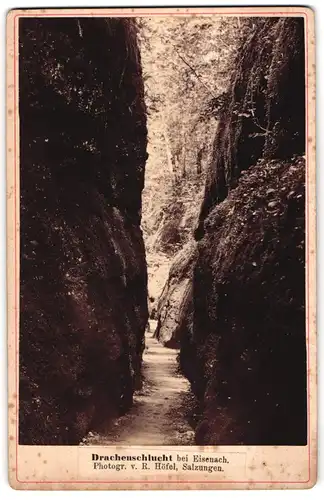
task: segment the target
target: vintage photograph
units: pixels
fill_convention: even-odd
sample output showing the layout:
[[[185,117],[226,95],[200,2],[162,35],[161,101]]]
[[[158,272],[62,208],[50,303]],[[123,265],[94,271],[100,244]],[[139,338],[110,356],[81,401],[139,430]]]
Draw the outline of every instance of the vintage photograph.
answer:
[[[305,446],[308,442],[305,269],[305,169],[306,150],[305,57],[305,20],[303,16],[148,15],[123,17],[59,16],[20,18],[18,23],[20,284],[19,297],[19,445],[132,446],[216,446],[220,445]]]

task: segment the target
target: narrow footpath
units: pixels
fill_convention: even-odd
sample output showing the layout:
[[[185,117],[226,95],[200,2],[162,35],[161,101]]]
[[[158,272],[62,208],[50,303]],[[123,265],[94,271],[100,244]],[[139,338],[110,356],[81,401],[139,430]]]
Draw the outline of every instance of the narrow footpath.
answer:
[[[194,432],[187,421],[186,415],[190,406],[190,391],[189,382],[177,371],[177,350],[166,348],[152,337],[154,332],[153,321],[151,321],[151,332],[146,332],[146,345],[143,357],[143,388],[134,394],[134,403],[132,409],[125,415],[119,418],[108,431],[99,434],[90,432],[83,441],[83,445],[108,445],[112,444],[123,445],[194,445]]]

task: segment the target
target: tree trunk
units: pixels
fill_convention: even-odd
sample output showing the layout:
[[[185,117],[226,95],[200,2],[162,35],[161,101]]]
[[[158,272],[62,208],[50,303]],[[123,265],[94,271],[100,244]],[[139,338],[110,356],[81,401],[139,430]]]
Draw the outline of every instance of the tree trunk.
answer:
[[[165,119],[165,118],[162,112],[161,114],[162,122],[163,126],[163,135],[165,144],[167,160],[167,166],[172,178],[172,182],[176,181],[175,180],[175,176],[174,165],[172,159],[172,155],[170,142]]]
[[[182,121],[182,177],[185,178],[186,176],[186,136],[184,123]]]
[[[202,162],[203,148],[202,148],[198,150],[197,159],[197,175],[200,175],[202,171]]]

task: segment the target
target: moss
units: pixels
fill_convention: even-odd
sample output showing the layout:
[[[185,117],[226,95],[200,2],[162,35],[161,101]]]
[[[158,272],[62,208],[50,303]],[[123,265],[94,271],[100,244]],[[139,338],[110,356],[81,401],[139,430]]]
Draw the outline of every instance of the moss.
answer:
[[[304,20],[300,18],[274,18],[260,21],[254,33],[245,43],[238,54],[227,98],[222,111],[214,143],[214,152],[212,164],[207,173],[204,201],[201,208],[199,223],[195,232],[196,239],[203,237],[203,221],[215,204],[224,200],[230,190],[236,186],[241,172],[256,164],[259,158],[288,158],[295,154],[303,154],[305,150],[305,105]]]
[[[192,336],[183,338],[182,357],[186,359],[185,371],[204,407],[204,425],[197,428],[197,438],[200,444],[306,444],[306,357],[305,334],[305,269],[304,186],[305,178],[304,159],[299,157],[291,161],[262,161],[245,173],[236,189],[232,190],[226,200],[214,208],[205,222],[205,237],[199,244],[197,261],[194,272],[194,312]],[[184,355],[189,351],[189,359]]]

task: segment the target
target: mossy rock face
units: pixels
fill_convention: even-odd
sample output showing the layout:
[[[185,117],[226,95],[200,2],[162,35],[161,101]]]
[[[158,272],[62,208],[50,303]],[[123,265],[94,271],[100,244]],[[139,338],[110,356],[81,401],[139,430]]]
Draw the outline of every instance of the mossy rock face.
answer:
[[[193,288],[194,319],[192,336],[183,340],[183,349],[191,354],[191,360],[186,359],[185,369],[197,395],[203,403],[205,424],[197,429],[197,439],[200,444],[306,444],[306,356],[305,333],[305,272],[304,193],[305,165],[303,157],[293,161],[261,163],[249,170],[226,200],[212,210],[205,224],[205,236],[198,246],[199,255],[196,263]]]
[[[127,410],[131,405],[133,392],[139,378],[144,332],[147,321],[147,279],[144,246],[140,229],[141,193],[143,187],[147,137],[141,66],[133,21],[126,19],[24,19],[20,20],[20,82],[21,242],[20,355],[20,444],[76,444],[90,428]]]
[[[230,189],[236,186],[241,172],[256,164],[261,157],[269,159],[276,158],[285,159],[294,155],[303,154],[305,150],[305,67],[304,40],[304,18],[272,18],[258,22],[255,32],[246,42],[238,53],[231,84],[221,115],[214,143],[214,152],[212,164],[207,173],[205,196],[202,204],[199,223],[195,233],[198,240],[203,236],[203,221],[215,204],[224,200]]]
[[[307,438],[305,300],[305,121],[304,40],[303,20],[294,18],[274,18],[259,23],[253,35],[239,52],[227,100],[216,134],[214,159],[209,168],[204,199],[197,230],[198,254],[193,269],[192,302],[188,301],[180,322],[184,326],[181,338],[180,367],[189,380],[200,403],[201,418],[196,429],[196,444],[305,445]],[[185,319],[188,310],[192,317],[191,326]]]

